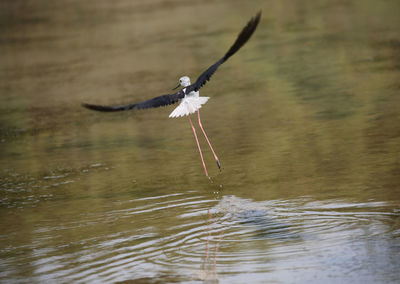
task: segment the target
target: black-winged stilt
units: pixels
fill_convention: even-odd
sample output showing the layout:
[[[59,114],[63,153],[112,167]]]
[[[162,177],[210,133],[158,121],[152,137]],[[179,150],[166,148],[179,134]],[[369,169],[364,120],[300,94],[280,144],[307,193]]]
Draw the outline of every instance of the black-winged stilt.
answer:
[[[198,77],[196,81],[192,85],[189,76],[184,76],[179,79],[179,83],[175,90],[180,86],[184,87],[181,90],[173,94],[162,95],[146,101],[138,103],[119,106],[107,106],[88,104],[81,104],[87,108],[93,110],[105,112],[111,112],[135,109],[141,109],[152,108],[169,105],[181,101],[179,105],[173,110],[169,117],[175,117],[188,116],[188,118],[194,134],[206,176],[208,177],[207,169],[203,157],[199,142],[197,137],[196,130],[189,115],[197,112],[199,125],[212,152],[216,161],[218,168],[222,169],[218,158],[204,130],[201,122],[199,109],[208,101],[209,97],[199,97],[199,89],[206,84],[206,83],[216,71],[218,67],[239,50],[250,38],[256,29],[261,17],[261,10],[256,16],[251,19],[239,34],[236,40],[224,56],[211,66]]]

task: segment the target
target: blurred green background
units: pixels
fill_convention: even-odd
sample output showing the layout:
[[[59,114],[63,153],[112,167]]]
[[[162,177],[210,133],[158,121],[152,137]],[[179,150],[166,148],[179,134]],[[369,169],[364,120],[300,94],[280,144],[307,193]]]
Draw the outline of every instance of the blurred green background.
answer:
[[[343,274],[341,269],[328,270],[338,282],[352,280],[352,274],[364,275],[367,282],[380,282],[383,278],[361,273],[371,269],[371,264],[363,261],[375,253],[382,254],[390,265],[385,265],[378,274],[386,275],[385,282],[395,281],[399,260],[391,257],[399,252],[400,150],[400,2],[395,0],[381,1],[364,0],[280,1],[127,1],[5,1],[0,2],[0,232],[1,280],[115,281],[141,278],[150,279],[189,280],[181,269],[186,256],[197,257],[190,249],[185,257],[175,251],[168,257],[177,261],[170,265],[153,263],[152,255],[132,247],[142,242],[131,235],[150,233],[160,254],[168,247],[167,242],[156,243],[167,236],[177,236],[185,232],[202,241],[207,234],[199,235],[180,226],[172,228],[166,225],[179,224],[179,216],[194,215],[184,220],[189,227],[208,220],[207,210],[230,195],[256,202],[276,201],[293,214],[306,211],[306,202],[341,203],[353,214],[352,208],[358,208],[372,218],[360,216],[368,230],[353,219],[340,219],[340,234],[354,236],[348,225],[364,230],[358,237],[371,242],[370,230],[388,237],[383,241],[376,241],[376,251],[351,259],[352,248],[342,253],[350,257],[343,263],[355,273]],[[120,104],[137,102],[170,92],[181,76],[188,75],[193,79],[223,55],[247,21],[261,8],[263,12],[262,20],[254,36],[238,53],[222,66],[199,94],[212,97],[202,109],[203,124],[222,164],[220,173],[206,144],[201,141],[211,180],[205,178],[188,119],[168,119],[174,107],[118,113],[97,113],[81,108],[81,103]],[[238,265],[243,259],[222,255],[220,277],[213,277],[214,281],[241,283],[241,277],[254,268],[253,279],[288,280],[324,279],[323,270],[312,268],[318,257],[305,261],[283,253],[282,257],[297,267],[304,264],[304,271],[296,274],[288,268],[274,278],[268,278],[278,265],[259,270],[259,260],[249,261],[246,271],[230,269],[229,263]],[[128,249],[131,268],[111,265],[122,253],[114,248]],[[177,207],[153,219],[160,206],[148,199],[168,196],[165,208]],[[103,253],[101,265],[94,258],[77,261],[75,257]],[[264,243],[244,250],[251,255],[251,251],[266,253]],[[322,231],[332,224],[327,221],[317,224]],[[137,209],[141,206],[151,206],[148,215]],[[249,237],[239,230],[237,240]],[[110,253],[105,256],[104,243],[115,242],[105,249]],[[224,245],[239,253],[229,242]],[[139,254],[144,257],[139,262],[134,258]],[[171,198],[175,194],[182,195],[182,199]],[[306,249],[310,254],[317,246]],[[246,202],[245,210],[253,210]],[[125,217],[126,210],[135,210]],[[92,267],[103,266],[100,272]],[[314,210],[326,210],[325,205]],[[303,223],[299,218],[291,223]],[[121,236],[128,239],[119,243]]]

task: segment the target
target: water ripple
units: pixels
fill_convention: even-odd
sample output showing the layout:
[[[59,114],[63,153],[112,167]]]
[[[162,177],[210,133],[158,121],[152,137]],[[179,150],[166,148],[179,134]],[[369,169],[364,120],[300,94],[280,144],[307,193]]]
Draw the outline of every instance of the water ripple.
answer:
[[[391,239],[383,236],[399,233],[390,226],[392,219],[399,217],[399,212],[388,211],[386,202],[351,203],[338,200],[313,201],[306,198],[294,200],[274,200],[257,202],[233,196],[223,196],[220,200],[211,199],[192,191],[113,202],[113,209],[100,214],[95,212],[81,216],[77,219],[57,225],[37,227],[34,232],[34,239],[30,246],[9,247],[1,249],[2,261],[0,265],[7,274],[0,274],[0,280],[13,274],[11,267],[23,257],[30,262],[37,279],[88,282],[120,281],[128,279],[148,279],[162,275],[175,275],[179,278],[197,280],[218,279],[218,271],[232,275],[239,273],[263,273],[288,269],[302,270],[325,265],[332,265],[349,272],[369,255],[366,248],[372,243],[376,246],[387,246]],[[17,255],[12,252],[32,250],[30,255]]]

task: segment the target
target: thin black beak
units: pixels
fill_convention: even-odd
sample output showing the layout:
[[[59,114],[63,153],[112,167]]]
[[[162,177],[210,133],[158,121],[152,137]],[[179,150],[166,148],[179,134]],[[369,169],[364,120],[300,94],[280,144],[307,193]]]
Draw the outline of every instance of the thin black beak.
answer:
[[[174,90],[180,87],[180,82],[176,87],[171,90]]]

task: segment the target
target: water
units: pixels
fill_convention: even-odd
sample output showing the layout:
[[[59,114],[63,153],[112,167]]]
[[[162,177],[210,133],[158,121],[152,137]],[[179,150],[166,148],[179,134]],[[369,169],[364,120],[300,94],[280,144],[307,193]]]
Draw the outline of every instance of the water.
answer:
[[[55,1],[2,1],[0,12],[0,158],[0,282],[60,282],[219,283],[398,283],[400,263],[400,153],[399,16],[399,1],[287,1],[251,1],[246,4],[234,1],[202,2],[158,1]],[[183,74],[195,77],[223,54],[247,20],[262,7],[263,20],[254,36],[242,50],[223,65],[200,93],[212,98],[202,110],[203,123],[224,168],[219,172],[206,143],[201,140],[211,181],[205,177],[187,119],[167,119],[174,106],[144,111],[109,114],[91,112],[80,107],[81,102],[105,104],[131,103],[169,92]]]

